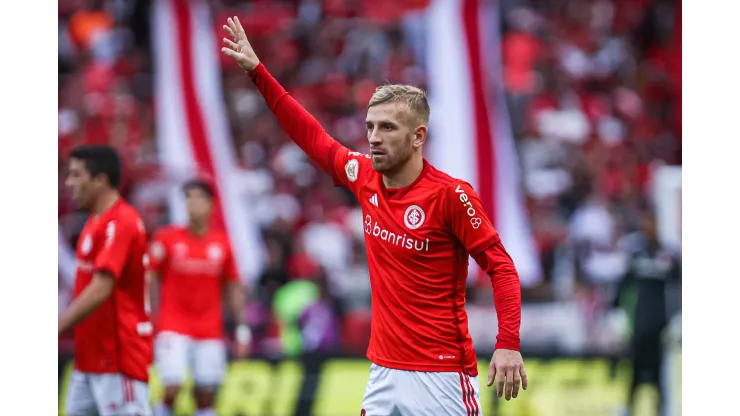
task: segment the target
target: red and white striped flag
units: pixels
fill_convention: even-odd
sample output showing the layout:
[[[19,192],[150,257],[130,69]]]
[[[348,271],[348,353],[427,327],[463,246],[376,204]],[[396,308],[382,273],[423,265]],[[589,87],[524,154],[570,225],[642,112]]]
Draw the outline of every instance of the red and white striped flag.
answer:
[[[250,211],[249,195],[242,183],[229,129],[222,91],[219,60],[219,49],[211,14],[207,2],[186,0],[158,0],[153,4],[152,23],[154,51],[157,136],[161,165],[171,173],[184,179],[197,173],[212,178],[215,185],[216,199],[213,221],[214,225],[227,231],[233,247],[238,267],[246,281],[257,279],[263,266],[264,252],[258,225]],[[174,222],[183,225],[187,220],[182,189],[172,189],[169,199]]]
[[[504,243],[516,266],[523,286],[529,286],[541,281],[541,269],[524,205],[519,176],[517,155],[511,129],[503,92],[498,13],[497,7],[485,6],[480,0],[433,0],[428,10],[427,35],[427,65],[429,72],[429,88],[431,109],[429,153],[430,161],[438,168],[453,176],[469,181],[478,193],[486,211],[500,234]]]

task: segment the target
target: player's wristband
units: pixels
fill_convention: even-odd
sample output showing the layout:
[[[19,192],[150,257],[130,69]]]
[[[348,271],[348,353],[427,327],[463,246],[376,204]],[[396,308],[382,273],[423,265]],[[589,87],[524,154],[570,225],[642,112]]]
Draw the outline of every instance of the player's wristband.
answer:
[[[236,340],[241,343],[248,343],[251,341],[252,335],[250,328],[246,325],[242,324],[236,327],[235,334]]]

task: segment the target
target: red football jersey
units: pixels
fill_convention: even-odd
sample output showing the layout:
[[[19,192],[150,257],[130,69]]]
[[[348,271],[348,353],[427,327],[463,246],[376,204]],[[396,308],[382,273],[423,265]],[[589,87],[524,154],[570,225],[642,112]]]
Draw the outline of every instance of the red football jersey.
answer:
[[[210,230],[203,236],[195,235],[184,227],[168,226],[159,230],[154,237],[149,252],[149,268],[160,276],[160,306],[155,325],[158,331],[172,331],[200,339],[217,339],[223,337],[222,294],[223,284],[227,281],[238,281],[239,277],[228,238],[224,233]]]
[[[91,215],[84,226],[77,246],[76,255],[78,263],[74,294],[78,297],[92,279],[94,272],[106,272],[112,275],[116,280],[112,296],[75,327],[75,368],[80,371],[94,373],[122,373],[131,378],[146,382],[149,378],[149,368],[152,361],[152,349],[151,340],[152,326],[145,310],[145,275],[144,258],[147,248],[146,234],[143,223],[135,209],[120,198],[111,208],[99,215]]]
[[[497,233],[485,214],[480,200],[469,184],[440,172],[425,161],[421,174],[413,183],[402,189],[386,189],[381,174],[373,170],[370,156],[348,150],[328,135],[318,121],[296,102],[260,63],[250,75],[282,127],[298,145],[324,170],[334,178],[335,183],[351,190],[361,203],[372,292],[372,317],[371,338],[367,356],[374,363],[391,368],[413,371],[435,371],[456,372],[462,370],[471,375],[477,375],[476,356],[468,329],[465,299],[468,259],[470,254],[492,279],[494,302],[499,320],[496,348],[518,350],[520,346],[519,333],[521,310],[520,284],[516,270]]]
[[[481,202],[471,186],[436,169],[425,161],[421,175],[410,185],[401,189],[386,189],[381,174],[373,170],[369,156],[339,147],[334,159],[334,181],[354,192],[362,207],[366,246],[372,291],[373,308],[370,343],[367,355],[372,362],[385,367],[421,371],[459,371],[462,365],[468,372],[477,374],[476,357],[468,327],[465,306],[465,293],[469,253],[474,256],[498,242],[500,237],[483,212]]]

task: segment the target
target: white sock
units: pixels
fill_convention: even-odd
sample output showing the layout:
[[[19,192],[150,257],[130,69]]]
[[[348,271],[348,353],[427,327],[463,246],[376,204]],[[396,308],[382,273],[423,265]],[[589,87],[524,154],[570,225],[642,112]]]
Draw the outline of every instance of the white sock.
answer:
[[[155,405],[154,412],[154,416],[173,416],[172,410],[166,405],[163,403],[158,403]]]
[[[213,409],[213,408],[208,407],[210,408],[204,408],[198,409],[198,410],[195,415],[196,416],[217,416],[217,415]]]

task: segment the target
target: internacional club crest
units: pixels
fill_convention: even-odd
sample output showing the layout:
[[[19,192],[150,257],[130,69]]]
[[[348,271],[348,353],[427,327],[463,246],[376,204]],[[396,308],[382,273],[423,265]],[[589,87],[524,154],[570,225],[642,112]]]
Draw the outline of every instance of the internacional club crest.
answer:
[[[407,228],[412,230],[417,229],[424,223],[425,218],[425,214],[423,210],[417,205],[411,205],[406,209],[404,216],[404,222]]]
[[[214,262],[217,262],[221,260],[223,256],[223,252],[221,248],[218,244],[212,244],[208,247],[207,252],[208,259]]]

